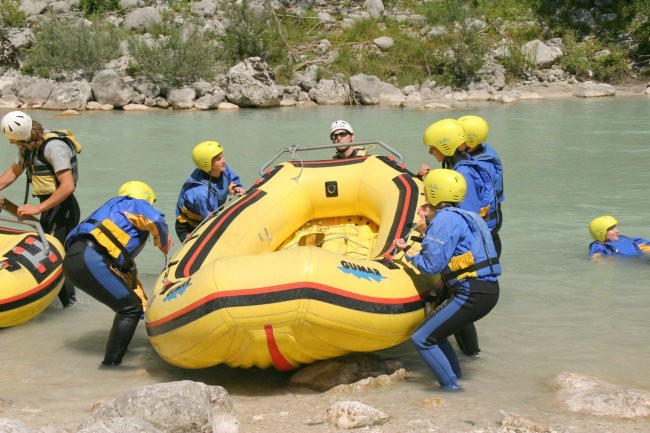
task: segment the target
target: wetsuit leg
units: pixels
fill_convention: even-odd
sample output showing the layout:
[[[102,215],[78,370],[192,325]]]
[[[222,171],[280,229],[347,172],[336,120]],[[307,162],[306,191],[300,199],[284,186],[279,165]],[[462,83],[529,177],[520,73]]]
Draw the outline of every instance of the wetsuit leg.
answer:
[[[472,288],[472,292],[468,301],[463,308],[473,310],[474,320],[458,329],[454,332],[454,336],[461,352],[466,355],[471,357],[475,357],[479,355],[480,350],[476,328],[473,322],[480,319],[492,309],[498,300],[498,283],[492,283],[480,280],[474,279],[469,282]]]
[[[455,327],[460,326],[467,320],[462,313],[462,300],[452,296],[440,305],[415,332],[411,338],[419,353],[442,387],[451,390],[460,389],[456,381],[457,377],[461,372],[457,357],[453,351],[449,352],[450,346],[446,338],[451,335]]]
[[[108,365],[120,365],[123,357],[140,321],[142,310],[135,307],[128,301],[115,316],[106,347],[104,359],[101,364]]]
[[[78,225],[80,218],[80,209],[77,201],[73,194],[57,206],[44,212],[41,216],[41,222],[44,232],[52,235],[63,244],[70,231]],[[64,308],[73,305],[76,301],[75,288],[73,283],[66,278],[58,296]]]
[[[107,344],[103,363],[110,365],[120,364],[123,356],[132,338],[143,312],[142,304],[140,298],[130,289],[130,285],[123,275],[111,268],[111,262],[99,252],[82,241],[77,241],[72,244],[66,253],[63,266],[65,274],[79,288],[112,309],[116,314]]]
[[[461,352],[466,355],[472,357],[478,357],[480,350],[478,343],[478,338],[476,329],[475,325],[472,323],[463,327],[454,333],[454,336]]]
[[[187,223],[180,222],[177,220],[175,224],[175,231],[178,237],[181,242],[184,242],[189,234],[193,231],[193,227],[192,227]]]
[[[411,338],[419,352],[442,386],[449,389],[458,389],[456,380],[461,371],[456,354],[447,339],[453,332],[484,317],[496,304],[498,300],[498,283],[492,283],[474,280],[469,284],[472,289],[477,289],[478,293],[461,291],[454,294],[437,308],[415,332]],[[438,350],[433,349],[435,345]]]

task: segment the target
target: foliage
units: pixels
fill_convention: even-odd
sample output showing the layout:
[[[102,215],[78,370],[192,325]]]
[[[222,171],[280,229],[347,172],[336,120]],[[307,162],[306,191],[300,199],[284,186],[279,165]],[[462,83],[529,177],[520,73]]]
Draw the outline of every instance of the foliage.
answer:
[[[220,6],[223,10],[226,23],[224,32],[218,37],[222,45],[221,58],[227,66],[231,66],[249,57],[260,57],[269,64],[280,63],[286,60],[286,46],[281,32],[281,28],[269,4],[265,2],[263,7],[251,5],[248,0],[226,0]]]
[[[436,38],[437,47],[434,52],[430,65],[434,78],[441,82],[461,87],[465,85],[472,79],[483,64],[489,48],[485,35],[487,30],[481,27],[480,21],[476,21],[476,2],[469,2],[461,0],[438,0],[425,10],[425,15],[430,23],[445,28],[445,33]]]
[[[88,17],[101,14],[108,12],[114,11],[120,9],[119,0],[80,0],[79,5],[85,16]]]
[[[150,40],[143,36],[132,35],[128,40],[129,51],[134,60],[134,64],[130,65],[131,71],[136,72],[155,83],[174,86],[191,83],[200,79],[212,81],[218,69],[218,45],[213,35],[207,32],[203,32],[199,27],[190,23],[185,25],[169,22],[165,22],[157,28],[151,31],[156,40]]]
[[[565,37],[566,54],[560,58],[561,65],[568,72],[583,80],[588,79],[594,79],[606,82],[615,82],[620,81],[629,76],[629,70],[627,57],[624,51],[614,46],[605,47],[597,44],[590,40],[578,42],[575,37],[569,37]]]
[[[0,0],[0,27],[13,27],[18,28],[24,26],[26,17],[24,13],[19,9],[20,4],[20,0]]]
[[[34,30],[35,42],[33,48],[27,52],[24,67],[25,72],[32,73],[44,77],[50,77],[56,73],[78,71],[91,75],[95,72],[103,68],[105,63],[120,56],[119,43],[119,36],[113,26],[96,23],[88,25],[81,21],[68,21],[52,18],[43,21]]]

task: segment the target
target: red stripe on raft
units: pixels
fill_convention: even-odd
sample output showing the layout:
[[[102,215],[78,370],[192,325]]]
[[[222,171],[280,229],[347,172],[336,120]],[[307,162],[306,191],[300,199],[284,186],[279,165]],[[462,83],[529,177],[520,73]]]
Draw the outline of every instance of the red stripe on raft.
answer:
[[[288,362],[286,358],[282,354],[280,351],[274,336],[273,329],[271,325],[265,325],[265,330],[267,341],[267,345],[274,367],[279,371],[287,371],[294,370],[295,366]]]
[[[226,291],[215,293],[198,300],[184,308],[177,311],[167,316],[152,322],[148,322],[147,327],[154,327],[171,321],[215,299],[222,298],[273,293],[296,289],[297,288],[311,288],[339,295],[345,297],[359,300],[371,303],[377,303],[389,305],[394,304],[405,304],[419,301],[422,298],[418,295],[402,298],[389,298],[360,295],[332,287],[316,283],[295,282],[289,284],[251,289],[242,290]]]
[[[251,194],[246,196],[236,204],[228,208],[227,212],[220,214],[220,222],[213,227],[208,234],[197,248],[192,256],[188,261],[182,273],[183,277],[189,277],[189,270],[192,266],[197,257],[205,247],[205,244],[213,237],[215,232],[227,218],[230,215],[256,196],[261,191],[257,190]]]
[[[7,304],[30,296],[35,293],[37,293],[42,290],[46,289],[60,276],[62,272],[62,268],[61,267],[47,280],[42,283],[31,290],[18,295],[0,300],[0,304]]]

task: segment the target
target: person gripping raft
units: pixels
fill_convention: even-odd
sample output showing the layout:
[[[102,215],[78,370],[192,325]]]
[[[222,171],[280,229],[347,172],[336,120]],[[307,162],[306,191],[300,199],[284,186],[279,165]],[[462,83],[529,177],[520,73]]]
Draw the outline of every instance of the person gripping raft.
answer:
[[[103,365],[112,366],[120,364],[139,322],[143,316],[146,303],[146,295],[138,279],[138,274],[134,259],[140,252],[151,234],[154,239],[154,244],[166,255],[169,251],[172,244],[163,214],[153,207],[156,197],[152,188],[146,183],[139,181],[128,181],[119,188],[117,196],[110,199],[72,230],[65,242],[66,255],[63,264],[65,275],[79,288],[110,308],[116,313],[105,350]]]
[[[217,141],[204,141],[193,147],[192,158],[196,167],[183,185],[179,194],[176,209],[176,216],[175,231],[181,242],[185,241],[188,235],[206,218],[224,206],[229,195],[243,195],[245,192],[239,176],[229,167],[224,156],[224,147]]]

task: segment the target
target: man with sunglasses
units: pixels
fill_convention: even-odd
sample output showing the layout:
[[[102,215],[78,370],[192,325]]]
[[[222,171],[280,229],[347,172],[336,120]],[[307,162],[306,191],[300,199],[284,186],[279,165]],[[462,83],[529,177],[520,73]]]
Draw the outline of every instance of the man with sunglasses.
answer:
[[[337,152],[333,157],[333,159],[343,159],[361,156],[366,156],[365,148],[358,146],[350,146],[349,143],[353,143],[355,140],[354,132],[350,124],[343,120],[337,120],[330,126],[330,138],[332,142],[338,145],[336,148]]]

